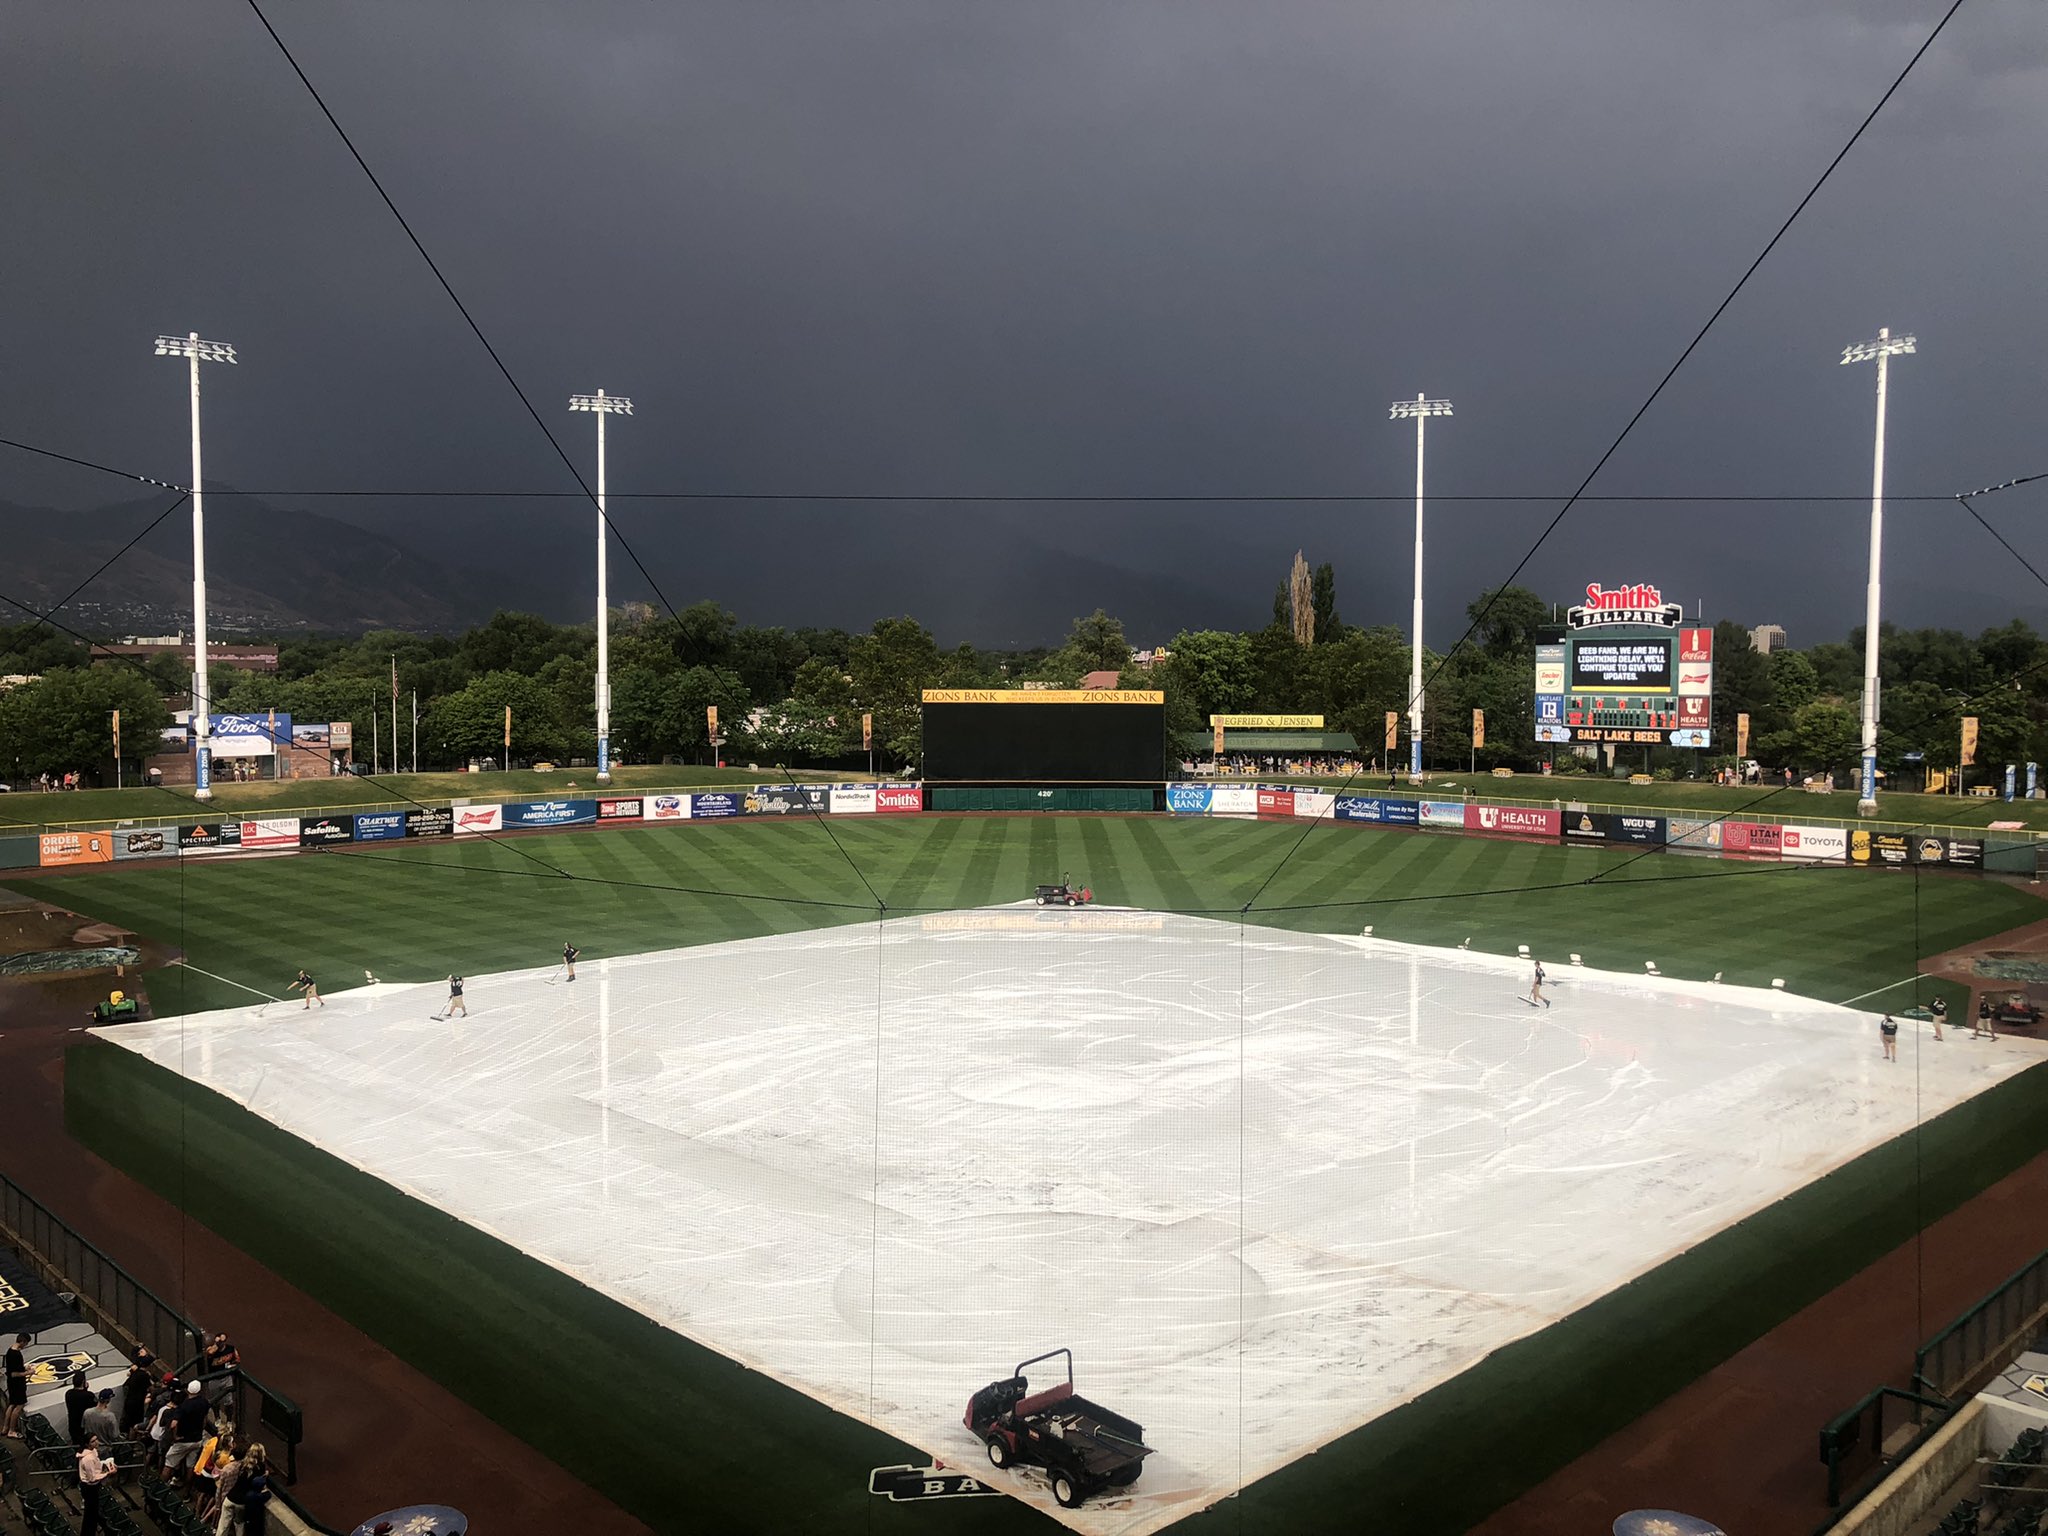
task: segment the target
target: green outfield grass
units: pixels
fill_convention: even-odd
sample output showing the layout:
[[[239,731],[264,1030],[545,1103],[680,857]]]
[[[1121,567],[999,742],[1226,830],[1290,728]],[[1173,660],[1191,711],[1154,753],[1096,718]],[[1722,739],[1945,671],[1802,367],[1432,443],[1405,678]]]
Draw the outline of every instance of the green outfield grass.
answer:
[[[511,772],[386,774],[215,784],[213,800],[202,805],[189,785],[82,790],[70,793],[17,792],[0,796],[0,834],[63,824],[107,826],[120,821],[159,822],[218,818],[224,814],[255,815],[287,814],[300,809],[377,809],[420,802],[444,803],[454,798],[503,799],[599,794],[593,768]],[[640,765],[616,767],[606,794],[635,794],[643,791],[725,787],[795,780],[853,781],[867,777],[859,774],[800,772],[792,775],[773,769]]]
[[[880,899],[891,913],[1013,902],[1066,871],[1110,904],[1206,913],[1268,926],[1355,933],[1370,923],[1379,937],[1512,953],[1523,943],[1555,963],[1578,951],[1590,966],[1636,971],[1653,959],[1664,974],[1761,985],[1782,976],[1791,990],[1839,1001],[1912,977],[1920,959],[2047,916],[2048,908],[2022,887],[1966,876],[1762,864],[1328,825],[1152,818],[957,817],[753,819],[433,843],[394,843],[268,859],[187,858],[21,880],[15,887],[178,947],[193,966],[275,994],[303,964],[332,990],[371,970],[386,980],[419,980],[544,964],[569,939],[593,957],[875,919]],[[248,994],[176,968],[146,977],[151,1003],[161,1015],[248,1002]],[[1887,992],[1877,1006],[1903,1007],[1912,987]]]

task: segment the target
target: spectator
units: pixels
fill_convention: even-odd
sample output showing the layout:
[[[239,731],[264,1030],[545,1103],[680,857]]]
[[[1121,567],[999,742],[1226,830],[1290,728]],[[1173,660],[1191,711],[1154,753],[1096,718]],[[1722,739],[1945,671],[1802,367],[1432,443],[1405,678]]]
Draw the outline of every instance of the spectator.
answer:
[[[177,1474],[188,1474],[202,1449],[210,1409],[199,1381],[193,1380],[185,1387],[185,1395],[170,1408],[171,1430],[163,1464],[164,1475],[169,1478]]]
[[[235,1482],[232,1498],[243,1536],[267,1536],[267,1505],[269,1498],[266,1451],[260,1443],[251,1446],[241,1474]]]
[[[82,1428],[82,1417],[97,1401],[96,1394],[89,1388],[85,1372],[79,1371],[74,1373],[64,1399],[69,1443],[79,1448],[85,1444]]]
[[[134,1438],[148,1418],[148,1402],[153,1384],[150,1369],[153,1356],[147,1348],[138,1346],[133,1354],[129,1371],[124,1381],[120,1419],[121,1426],[127,1438]]]
[[[217,1331],[208,1342],[203,1353],[204,1374],[218,1374],[236,1369],[239,1365],[239,1355],[235,1346],[224,1332]]]
[[[238,1438],[233,1442],[232,1453],[216,1463],[214,1470],[214,1503],[210,1516],[203,1511],[201,1519],[212,1518],[216,1536],[227,1536],[231,1526],[238,1518],[234,1489],[247,1468],[251,1447],[247,1441]]]
[[[152,1393],[150,1400],[148,1437],[150,1442],[148,1458],[152,1465],[161,1466],[170,1444],[171,1423],[178,1401],[167,1384],[159,1385]]]
[[[4,1354],[4,1368],[6,1395],[4,1430],[6,1437],[20,1440],[24,1438],[20,1426],[26,1403],[27,1387],[27,1371],[24,1348],[30,1341],[30,1334],[18,1332],[12,1346]]]
[[[115,1394],[112,1389],[103,1389],[97,1395],[95,1406],[86,1410],[81,1419],[81,1431],[87,1436],[98,1436],[102,1447],[110,1447],[123,1438],[114,1406]]]
[[[102,1486],[114,1476],[116,1467],[111,1455],[103,1453],[98,1436],[94,1434],[77,1454],[78,1477],[83,1499],[83,1510],[80,1530],[81,1536],[95,1536],[100,1528]]]

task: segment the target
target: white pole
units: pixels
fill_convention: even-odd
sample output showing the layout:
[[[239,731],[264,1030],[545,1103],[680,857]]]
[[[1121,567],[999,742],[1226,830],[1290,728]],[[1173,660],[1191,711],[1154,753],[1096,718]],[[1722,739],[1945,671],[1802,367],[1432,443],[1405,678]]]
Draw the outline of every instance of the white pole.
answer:
[[[598,759],[598,783],[610,783],[608,668],[608,610],[605,475],[605,410],[601,406],[596,412],[598,441],[597,474],[597,608],[596,727]],[[596,393],[601,403],[605,394],[600,388]]]
[[[1413,634],[1409,717],[1410,729],[1410,783],[1421,783],[1422,774],[1423,685],[1423,610],[1424,436],[1426,417],[1417,412],[1416,495],[1414,550]],[[1426,400],[1426,393],[1418,391],[1417,402]]]
[[[1876,811],[1876,762],[1879,709],[1879,645],[1883,484],[1888,350],[1882,345],[1890,339],[1888,327],[1879,331],[1877,366],[1876,418],[1868,579],[1866,595],[1866,629],[1862,715],[1862,767],[1858,813],[1868,816]]]
[[[200,363],[197,332],[190,333],[190,415],[192,467],[191,486],[193,550],[193,592],[195,647],[192,710],[195,745],[195,797],[201,801],[211,800],[210,693],[208,675],[200,406]]]

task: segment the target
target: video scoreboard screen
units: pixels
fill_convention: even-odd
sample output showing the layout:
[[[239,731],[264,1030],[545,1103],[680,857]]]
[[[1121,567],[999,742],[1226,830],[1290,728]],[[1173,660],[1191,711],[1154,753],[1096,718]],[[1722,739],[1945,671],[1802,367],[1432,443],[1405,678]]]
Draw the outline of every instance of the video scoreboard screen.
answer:
[[[1539,742],[1582,744],[1631,744],[1705,747],[1711,745],[1712,629],[1682,625],[1683,608],[1664,602],[1657,587],[1644,585],[1605,590],[1596,583],[1586,587],[1586,603],[1570,608],[1564,641],[1538,645],[1535,672],[1535,735]]]
[[[927,689],[922,696],[924,778],[930,783],[1075,783],[1120,784],[1159,782],[1164,773],[1166,735],[1163,694],[1155,690],[1027,690]]]

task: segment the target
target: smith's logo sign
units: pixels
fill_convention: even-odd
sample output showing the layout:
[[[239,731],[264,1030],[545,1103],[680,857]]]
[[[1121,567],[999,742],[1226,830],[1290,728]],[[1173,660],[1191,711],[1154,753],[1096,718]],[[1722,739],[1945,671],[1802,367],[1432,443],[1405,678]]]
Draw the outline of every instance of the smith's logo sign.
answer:
[[[1571,607],[1567,612],[1567,623],[1573,630],[1617,625],[1647,625],[1677,629],[1683,617],[1682,605],[1665,603],[1658,587],[1646,584],[1638,584],[1617,589],[1604,589],[1597,582],[1587,585],[1585,603]]]

